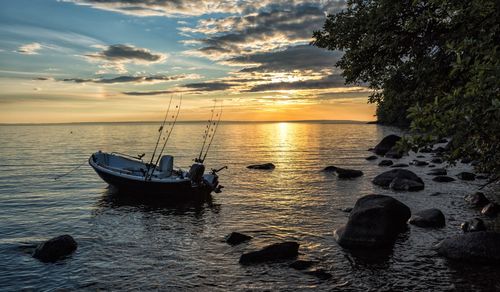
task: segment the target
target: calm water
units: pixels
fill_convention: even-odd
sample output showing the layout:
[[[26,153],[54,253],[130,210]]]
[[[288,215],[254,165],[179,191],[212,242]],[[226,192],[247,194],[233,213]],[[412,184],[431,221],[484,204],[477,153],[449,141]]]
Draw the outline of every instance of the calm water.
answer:
[[[283,123],[221,124],[207,161],[208,167],[229,166],[221,175],[221,182],[225,187],[223,193],[213,195],[213,201],[202,205],[161,206],[121,198],[108,192],[107,187],[86,164],[71,175],[54,182],[52,178],[85,161],[96,150],[150,154],[156,138],[157,124],[109,124],[30,126],[0,126],[0,290],[5,291],[26,289],[49,290],[60,288],[91,290],[156,290],[175,289],[208,290],[277,289],[334,289],[340,285],[345,290],[486,290],[499,289],[500,270],[490,267],[456,265],[436,256],[431,247],[441,239],[459,233],[460,222],[478,215],[463,203],[463,195],[478,187],[473,183],[434,184],[424,174],[426,169],[411,167],[426,180],[426,190],[415,193],[395,193],[372,186],[371,179],[383,169],[363,158],[370,154],[366,150],[394,129],[362,124]],[[413,226],[398,240],[391,254],[375,258],[353,254],[339,247],[333,239],[332,231],[346,222],[348,215],[339,209],[353,205],[358,197],[372,193],[391,194],[411,207],[412,211],[432,207],[439,207],[447,217],[447,227],[439,230],[425,230]],[[238,265],[241,253],[283,240],[294,240],[300,242],[300,258],[320,261],[317,268],[324,268],[334,276],[330,280],[322,281],[289,268],[289,262],[246,266]],[[76,254],[56,264],[44,264],[32,258],[23,247],[65,233],[73,235],[79,244]],[[199,150],[204,124],[179,124],[174,131],[167,151],[175,156],[177,166],[187,168]],[[339,182],[334,175],[319,172],[329,164],[364,170],[364,178]],[[232,247],[223,242],[224,236],[232,231],[240,231],[255,237],[248,243]],[[272,162],[278,167],[273,171],[252,171],[245,169],[246,164]],[[435,191],[446,193],[439,196],[428,196]]]

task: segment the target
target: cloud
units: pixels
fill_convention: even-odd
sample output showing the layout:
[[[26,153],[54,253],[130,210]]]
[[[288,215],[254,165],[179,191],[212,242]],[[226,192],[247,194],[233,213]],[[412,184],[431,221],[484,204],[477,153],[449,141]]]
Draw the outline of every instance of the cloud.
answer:
[[[145,76],[121,76],[113,78],[97,78],[93,79],[77,78],[67,78],[59,80],[59,81],[79,83],[96,83],[105,84],[128,83],[134,83],[138,84],[143,83],[157,83],[175,81],[185,80],[192,79],[198,79],[202,77],[197,74],[181,74],[179,75],[165,76],[161,75]],[[35,80],[49,80],[44,77],[40,77]]]
[[[34,55],[38,54],[38,52],[42,47],[43,46],[39,43],[35,42],[27,44],[26,44],[19,47],[17,51],[18,53],[28,55]]]
[[[247,92],[261,92],[270,91],[293,90],[319,89],[326,89],[340,87],[345,87],[344,80],[345,79],[338,75],[329,75],[317,80],[303,80],[292,82],[275,82],[259,84],[246,91]]]

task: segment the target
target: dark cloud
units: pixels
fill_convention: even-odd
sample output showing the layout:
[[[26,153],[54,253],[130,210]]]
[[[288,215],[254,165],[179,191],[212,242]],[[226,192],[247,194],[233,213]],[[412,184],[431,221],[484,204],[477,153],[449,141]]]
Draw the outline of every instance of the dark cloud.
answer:
[[[112,62],[125,63],[129,62],[144,63],[152,63],[161,62],[166,59],[166,55],[159,53],[154,53],[147,49],[143,48],[139,48],[129,45],[118,44],[116,45],[111,45],[105,48],[99,52],[85,55],[86,57]]]
[[[261,53],[250,55],[236,57],[229,59],[225,62],[232,65],[242,65],[240,66],[256,65],[254,66],[245,68],[240,71],[242,72],[288,72],[296,70],[302,71],[307,70],[320,71],[326,69],[333,69],[336,63],[342,55],[342,52],[334,51],[334,52],[307,45],[301,45],[299,46],[290,47],[282,51]]]
[[[79,83],[99,83],[104,84],[127,83],[153,83],[164,82],[175,81],[200,78],[200,76],[195,74],[182,74],[169,76],[164,75],[142,76],[121,76],[113,78],[96,78],[92,79],[88,78],[67,78],[59,80],[59,81]],[[43,77],[39,77],[34,80],[54,80],[51,78]]]
[[[291,82],[277,82],[261,84],[253,86],[253,87],[245,92],[249,92],[275,91],[279,90],[295,90],[318,89],[326,89],[340,87],[345,87],[344,80],[341,76],[337,75],[329,75],[318,80],[307,80]]]
[[[122,93],[126,95],[139,96],[145,96],[154,95],[171,94],[178,93],[178,91],[172,90],[158,90],[156,91],[147,91],[129,92],[124,92]]]
[[[123,92],[123,94],[130,95],[140,96],[151,95],[155,95],[177,93],[189,93],[194,94],[206,92],[219,91],[223,91],[231,88],[237,85],[231,82],[224,82],[210,81],[212,82],[189,83],[181,86],[175,90],[162,90],[131,92]]]

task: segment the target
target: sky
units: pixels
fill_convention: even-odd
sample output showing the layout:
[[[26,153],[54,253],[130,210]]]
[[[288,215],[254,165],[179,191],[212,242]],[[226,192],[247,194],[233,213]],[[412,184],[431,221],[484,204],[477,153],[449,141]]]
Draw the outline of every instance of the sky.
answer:
[[[345,6],[343,1],[318,1],[296,0],[275,1],[213,0],[18,0],[0,2],[0,123],[50,123],[73,122],[150,121],[162,119],[172,97],[176,105],[182,95],[180,120],[206,120],[215,101],[223,106],[223,120],[260,121],[317,120],[374,120],[375,106],[366,103],[370,90],[362,86],[345,85],[340,70],[334,65],[342,56],[342,52],[325,50],[309,45],[313,31],[321,29],[327,14],[339,12]]]

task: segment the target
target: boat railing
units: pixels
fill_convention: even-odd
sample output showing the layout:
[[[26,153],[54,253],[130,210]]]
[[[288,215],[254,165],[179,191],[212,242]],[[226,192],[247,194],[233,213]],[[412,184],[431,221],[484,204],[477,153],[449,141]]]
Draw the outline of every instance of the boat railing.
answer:
[[[143,162],[142,158],[146,155],[144,153],[136,156],[133,156],[128,154],[117,152],[111,152],[111,155],[115,155],[118,154],[118,155],[127,157],[133,159]]]

